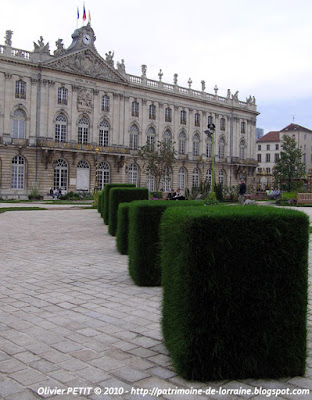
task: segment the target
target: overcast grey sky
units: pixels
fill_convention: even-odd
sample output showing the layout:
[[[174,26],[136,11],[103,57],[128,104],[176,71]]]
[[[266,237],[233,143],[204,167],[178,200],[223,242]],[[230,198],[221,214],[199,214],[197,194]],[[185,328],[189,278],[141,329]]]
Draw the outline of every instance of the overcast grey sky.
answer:
[[[96,35],[96,48],[103,57],[110,50],[115,52],[115,61],[125,60],[126,72],[135,75],[141,75],[141,64],[147,64],[147,78],[158,79],[159,68],[163,70],[163,82],[173,83],[173,73],[178,73],[178,85],[186,87],[189,78],[193,80],[192,88],[201,90],[201,80],[206,80],[206,91],[212,93],[215,85],[219,86],[219,95],[226,96],[227,88],[234,92],[239,91],[239,99],[245,101],[249,95],[255,96],[260,114],[257,125],[267,131],[281,129],[293,121],[312,130],[312,0],[304,0],[194,0],[190,1],[182,0],[87,0],[85,4],[86,11],[91,13],[91,23]],[[69,0],[11,0],[2,5],[2,44],[7,29],[13,30],[13,47],[33,51],[33,44],[42,36],[50,44],[51,54],[56,49],[55,40],[62,38],[66,48],[71,44],[71,35],[76,28],[78,6],[80,13],[79,28],[82,24],[83,1]]]

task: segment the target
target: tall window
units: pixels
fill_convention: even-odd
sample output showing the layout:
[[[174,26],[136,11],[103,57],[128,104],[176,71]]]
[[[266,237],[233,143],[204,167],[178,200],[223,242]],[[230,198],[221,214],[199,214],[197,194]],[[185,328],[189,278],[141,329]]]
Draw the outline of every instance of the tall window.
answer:
[[[275,153],[274,157],[274,161],[277,162],[279,159],[279,153]]]
[[[168,107],[165,110],[165,122],[172,122],[172,109]]]
[[[266,162],[270,162],[270,153],[267,153],[266,156]]]
[[[180,155],[184,155],[186,152],[186,136],[184,132],[181,132],[179,136],[179,145],[178,154]]]
[[[108,183],[110,183],[110,165],[106,162],[101,162],[98,166],[97,175],[98,187],[99,191],[103,189],[105,184]]]
[[[212,116],[208,116],[208,125],[213,123],[213,117]]]
[[[198,127],[200,126],[200,114],[199,113],[195,113],[195,126],[199,126]]]
[[[155,120],[156,118],[156,106],[154,105],[150,105],[149,108],[149,119],[151,119]]]
[[[193,138],[193,156],[197,156],[199,155],[200,139],[198,134],[195,134]]]
[[[261,154],[257,154],[257,160],[260,164],[262,161],[261,162],[262,159],[262,155]]]
[[[87,118],[84,117],[80,119],[78,123],[78,143],[83,144],[89,143],[88,142],[89,123],[87,119]]]
[[[64,114],[60,114],[56,117],[55,130],[55,141],[60,142],[66,142],[67,130],[67,119]]]
[[[212,156],[212,139],[210,138],[208,138],[206,144],[206,157],[211,158]]]
[[[101,111],[109,112],[110,110],[110,100],[109,96],[105,95],[103,96],[102,97]]]
[[[245,122],[241,122],[241,133],[244,134],[246,133],[246,123]]]
[[[224,185],[225,175],[224,169],[223,171],[222,169],[219,173],[219,183],[222,185]]]
[[[162,179],[162,188],[164,192],[169,192],[170,190],[170,178],[169,174],[166,174]]]
[[[224,138],[221,138],[219,141],[219,157],[220,159],[224,159],[225,157],[225,142]]]
[[[135,184],[137,185],[138,177],[138,166],[135,164],[131,164],[129,168],[128,175],[128,183]]]
[[[66,88],[62,87],[61,87],[59,88],[58,89],[58,104],[60,104],[67,105],[68,97],[68,90]]]
[[[26,116],[25,112],[21,109],[17,109],[14,113],[12,125],[12,137],[15,138],[24,139],[25,137],[25,126]]]
[[[179,169],[178,176],[178,186],[181,190],[182,191],[186,190],[185,189],[186,172],[184,167],[182,167]]]
[[[67,162],[63,159],[57,159],[54,165],[54,189],[56,189],[60,188],[63,190],[67,190],[68,170],[68,166]]]
[[[148,130],[147,135],[147,144],[152,151],[155,150],[155,138],[156,134],[155,133],[155,129],[152,127],[151,126]]]
[[[210,169],[207,170],[206,179],[206,184],[207,182],[210,186],[211,188],[212,182],[212,170]]]
[[[134,101],[132,102],[131,115],[134,117],[139,117],[139,103],[136,101]]]
[[[225,131],[225,118],[221,118],[220,121],[220,131]]]
[[[129,146],[130,150],[137,150],[138,148],[138,137],[139,131],[136,125],[132,125],[130,128]]]
[[[24,189],[25,173],[25,161],[23,157],[19,156],[15,156],[12,160],[11,177],[11,188],[14,189]]]
[[[163,138],[166,143],[168,143],[172,141],[172,135],[170,130],[168,128],[164,133],[164,134]]]
[[[22,81],[23,80],[18,80],[17,82],[16,80],[15,91],[15,98],[26,99],[26,82]]]
[[[200,169],[196,168],[193,170],[192,181],[192,187],[197,188],[199,187],[199,170]]]
[[[101,122],[99,130],[99,145],[102,146],[106,147],[109,146],[109,124],[104,120],[105,121]]]
[[[245,141],[243,140],[240,141],[239,155],[240,159],[243,159],[241,160],[245,159]]]
[[[184,125],[186,125],[186,111],[182,110],[180,113],[180,123]]]
[[[155,189],[155,180],[153,175],[149,174],[147,174],[146,179],[146,187],[147,187],[150,192],[151,190],[151,192],[155,190],[154,187]]]

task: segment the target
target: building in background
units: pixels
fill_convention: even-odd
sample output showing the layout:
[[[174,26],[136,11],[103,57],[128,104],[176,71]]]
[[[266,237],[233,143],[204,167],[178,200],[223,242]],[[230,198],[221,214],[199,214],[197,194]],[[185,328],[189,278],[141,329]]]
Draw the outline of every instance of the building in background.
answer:
[[[0,46],[0,198],[26,198],[28,193],[37,186],[44,196],[52,188],[61,188],[63,192],[74,191],[91,192],[95,189],[102,189],[107,182],[130,182],[154,190],[154,178],[144,173],[138,154],[139,147],[148,143],[154,147],[159,140],[173,140],[178,153],[178,160],[174,168],[163,180],[162,187],[164,191],[179,187],[183,190],[199,185],[201,180],[211,180],[212,152],[211,138],[204,134],[208,123],[214,123],[215,180],[225,185],[237,185],[240,177],[244,177],[250,189],[255,186],[256,154],[255,150],[257,109],[254,96],[240,102],[237,91],[234,95],[228,90],[226,97],[219,96],[217,86],[213,94],[206,93],[204,80],[201,91],[192,90],[192,80],[188,81],[188,89],[178,86],[178,74],[174,75],[173,84],[163,82],[161,69],[158,80],[147,79],[147,65],[142,65],[142,76],[134,76],[127,73],[123,59],[115,64],[114,52],[108,51],[103,58],[95,48],[95,35],[90,23],[74,31],[72,44],[65,50],[62,38],[56,42],[56,49],[53,55],[41,36],[32,52],[12,47],[12,31],[6,31],[5,44]]]
[[[257,190],[262,190],[271,189],[273,185],[273,168],[276,161],[280,156],[282,149],[281,144],[284,136],[287,135],[295,139],[299,148],[302,150],[302,161],[306,166],[307,174],[312,166],[312,130],[293,123],[284,128],[280,131],[273,131],[268,133],[259,139],[258,138],[256,146],[258,166],[257,171]]]
[[[264,134],[264,129],[260,128],[256,128],[256,140],[260,139]]]

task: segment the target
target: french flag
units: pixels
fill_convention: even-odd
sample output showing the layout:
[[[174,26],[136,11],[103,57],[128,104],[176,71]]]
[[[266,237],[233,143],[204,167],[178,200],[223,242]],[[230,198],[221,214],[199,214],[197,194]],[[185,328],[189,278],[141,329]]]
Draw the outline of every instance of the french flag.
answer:
[[[87,16],[86,18],[85,4],[83,6],[83,21],[87,21],[86,20]]]

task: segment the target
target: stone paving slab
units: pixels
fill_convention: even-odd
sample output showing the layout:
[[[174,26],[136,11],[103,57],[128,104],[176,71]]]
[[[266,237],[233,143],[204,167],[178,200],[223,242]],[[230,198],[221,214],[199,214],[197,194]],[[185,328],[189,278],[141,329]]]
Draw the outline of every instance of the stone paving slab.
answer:
[[[1,272],[0,297],[0,398],[6,400],[53,399],[155,399],[154,387],[165,390],[178,388],[190,391],[188,395],[162,393],[158,398],[169,399],[211,399],[215,400],[256,399],[267,399],[268,389],[310,389],[310,394],[288,396],[280,394],[271,398],[307,400],[312,398],[312,317],[310,311],[308,322],[309,351],[306,376],[279,380],[244,380],[200,383],[186,381],[176,375],[163,343],[160,326],[161,302],[161,288],[147,288],[135,286],[129,277],[127,269],[127,256],[122,256],[116,251],[115,238],[111,238],[96,209],[74,210],[69,207],[65,210],[55,208],[55,212],[42,211],[8,212],[0,215],[0,268]],[[198,395],[191,391],[197,389],[252,389],[261,387],[267,392],[260,394],[244,395],[220,393],[213,395]],[[90,393],[69,393],[65,391],[80,387],[93,388]],[[124,392],[112,394],[107,390],[115,388]],[[303,211],[312,214],[312,209],[304,207]],[[64,390],[63,394],[57,394],[54,389]],[[93,393],[96,388],[100,388],[101,394]]]

